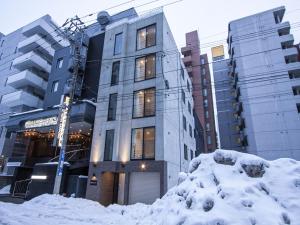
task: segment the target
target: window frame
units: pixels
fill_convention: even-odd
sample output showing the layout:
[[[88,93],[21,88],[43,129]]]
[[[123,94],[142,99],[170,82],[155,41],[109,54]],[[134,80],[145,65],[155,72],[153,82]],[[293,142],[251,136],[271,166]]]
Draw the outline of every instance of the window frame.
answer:
[[[132,119],[137,119],[141,118],[152,117],[156,115],[156,88],[154,87],[149,87],[151,88],[141,89],[137,90],[133,92],[133,96],[132,113]],[[154,90],[154,94],[155,98],[154,103],[154,114],[152,115],[145,115],[145,109],[146,111],[145,102],[146,102],[145,97],[146,97],[145,95],[145,91],[150,90],[154,89],[152,90]],[[135,100],[135,94],[141,91],[144,91],[143,106],[143,116],[134,116],[135,103],[134,98]]]
[[[64,57],[59,57],[56,62],[56,69],[61,69],[63,66],[64,61]]]
[[[114,143],[115,139],[114,135],[115,137],[115,129],[108,129],[110,130],[106,130],[105,137],[104,149],[103,156],[103,161],[112,161],[113,157]],[[107,159],[105,158],[106,154],[105,155],[107,148],[106,149],[107,145],[107,142],[108,132],[111,132],[109,131],[113,131],[112,140],[112,148],[111,155],[109,155],[109,159]]]
[[[52,82],[51,89],[51,93],[54,93],[58,91],[59,84],[59,80],[55,80]],[[55,91],[53,90],[56,88],[54,88],[57,83],[57,86]]]
[[[120,33],[115,34],[114,43],[114,49],[113,54],[114,56],[122,54],[122,49],[123,45],[122,41],[123,43],[123,32],[118,32]],[[116,41],[118,36],[121,36],[121,48],[119,53],[116,53]]]
[[[144,54],[146,55],[135,58],[134,76],[134,81],[135,83],[144,81],[148,80],[155,79],[157,74],[156,75],[157,71],[157,67],[156,62],[157,64],[157,58],[156,53],[150,53],[148,54]],[[142,59],[140,58],[145,58],[145,75],[144,73],[145,78],[142,80],[137,80],[136,71],[137,73],[136,69],[137,70],[136,66],[137,64],[137,60]],[[146,77],[146,73],[147,69],[146,62],[147,57],[151,57],[149,56],[154,56],[155,58],[154,69],[155,73],[153,77],[148,78]]]
[[[119,80],[120,76],[119,78],[120,75],[120,70],[121,62],[119,61],[114,61],[112,64],[111,79],[110,85],[113,86],[120,84],[119,83],[120,78]],[[117,82],[113,83],[112,81],[113,81],[112,77],[113,78],[114,65],[116,64],[119,64],[119,68],[118,73]]]
[[[131,130],[131,137],[130,154],[130,161],[147,160],[155,160],[156,152],[156,127],[154,126],[149,126],[145,127],[141,127],[133,128]],[[153,158],[145,158],[144,155],[145,143],[144,139],[145,129],[149,129],[147,128],[153,128],[154,130],[154,141]],[[142,157],[137,159],[133,158],[132,159],[133,147],[133,131],[137,129],[142,129],[143,136],[142,139]]]
[[[136,51],[142,50],[148,48],[155,46],[156,46],[157,42],[157,24],[155,23],[139,28],[138,30],[137,28],[136,35]],[[147,45],[148,43],[147,28],[150,27],[153,26],[155,27],[155,41],[154,45],[148,46]],[[145,47],[143,48],[138,48],[138,35],[140,30],[143,30],[141,29],[146,29],[146,34]]]
[[[109,95],[108,109],[107,112],[107,121],[114,121],[116,120],[117,112],[117,107],[118,103],[117,103],[118,101],[118,93],[112,93],[110,94]],[[112,119],[110,117],[110,108],[112,107],[110,107],[112,103],[111,102],[111,96],[112,96],[115,95],[117,96],[116,99],[116,106],[115,113]]]

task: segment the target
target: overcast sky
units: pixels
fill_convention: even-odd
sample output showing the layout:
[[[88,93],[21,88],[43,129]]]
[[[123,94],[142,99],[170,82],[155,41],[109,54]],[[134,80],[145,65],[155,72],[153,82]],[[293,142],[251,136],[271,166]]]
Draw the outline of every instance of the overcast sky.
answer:
[[[176,41],[179,48],[185,44],[185,33],[194,30],[198,30],[202,46],[201,53],[210,52],[211,46],[219,44],[227,38],[227,26],[230,21],[249,15],[283,5],[286,6],[286,14],[283,20],[288,20],[292,25],[292,31],[295,37],[295,43],[300,43],[300,24],[293,25],[294,23],[300,22],[300,0],[207,0],[183,0],[183,1],[164,7],[164,10]],[[7,34],[28,23],[48,13],[57,24],[62,25],[66,19],[75,15],[82,16],[95,12],[103,10],[121,3],[127,2],[130,0],[1,0],[0,11],[0,32]],[[108,10],[112,14],[122,10],[149,2],[153,3],[143,6],[137,8],[137,11],[143,13],[147,10],[169,3],[176,1],[176,0],[141,0],[135,0],[121,6]],[[85,19],[90,20],[97,17],[94,16]]]

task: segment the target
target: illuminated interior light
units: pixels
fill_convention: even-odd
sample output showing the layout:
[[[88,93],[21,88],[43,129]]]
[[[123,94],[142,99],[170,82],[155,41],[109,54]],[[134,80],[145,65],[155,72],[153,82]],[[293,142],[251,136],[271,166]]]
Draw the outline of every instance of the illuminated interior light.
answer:
[[[36,180],[46,180],[47,178],[47,176],[45,175],[33,175],[32,174],[31,179]]]
[[[146,167],[146,166],[143,162],[141,165],[141,169],[143,169],[143,171]]]

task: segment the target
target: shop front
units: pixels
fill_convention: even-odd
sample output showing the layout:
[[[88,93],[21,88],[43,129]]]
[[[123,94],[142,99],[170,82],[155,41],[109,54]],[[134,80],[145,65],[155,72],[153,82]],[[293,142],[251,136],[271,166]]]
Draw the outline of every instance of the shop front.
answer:
[[[14,183],[21,180],[31,180],[30,186],[37,188],[36,182],[40,182],[48,183],[44,190],[50,191],[55,181],[49,178],[55,176],[58,158],[60,149],[54,144],[55,132],[58,121],[58,107],[46,110],[37,110],[11,116],[6,125],[7,132],[3,154],[8,158],[8,165],[16,165],[13,167],[7,168],[7,172],[15,177]],[[73,177],[88,176],[88,169],[90,153],[91,140],[93,129],[95,106],[87,102],[73,105],[71,112],[69,132],[65,158],[66,166],[66,173],[64,179],[62,193],[73,192],[74,190],[67,186],[76,186],[77,180]],[[32,172],[23,173],[29,169]],[[30,193],[36,193],[32,189]],[[35,179],[37,178],[46,178],[44,179]],[[12,189],[15,187],[13,183]]]

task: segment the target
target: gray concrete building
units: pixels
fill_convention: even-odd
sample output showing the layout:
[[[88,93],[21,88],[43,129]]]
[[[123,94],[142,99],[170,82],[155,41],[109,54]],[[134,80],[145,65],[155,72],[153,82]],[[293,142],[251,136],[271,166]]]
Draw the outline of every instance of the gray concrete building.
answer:
[[[55,50],[67,45],[69,43],[63,39],[57,26],[52,20],[50,16],[46,15],[6,35],[0,33],[0,137],[0,154],[3,148],[6,132],[4,125],[11,114],[39,108],[43,107],[43,101],[46,90],[48,78],[51,69],[51,65]]]
[[[163,195],[166,191],[177,183],[178,173],[187,170],[189,160],[195,156],[195,149],[193,108],[192,87],[190,79],[182,61],[170,29],[162,11],[157,11],[122,20],[117,23],[107,22],[105,29],[105,37],[95,120],[86,198],[96,200],[105,205],[113,203],[128,204],[139,202],[150,203]],[[110,17],[106,14],[108,22]]]
[[[294,40],[293,35],[289,33],[291,27],[289,22],[284,22],[283,18],[285,11],[285,7],[280,7],[236,20],[229,23],[228,39],[229,59],[228,75],[231,77],[231,81],[226,83],[231,87],[231,93],[235,100],[232,106],[234,110],[233,116],[242,127],[238,128],[239,132],[239,137],[235,140],[243,146],[244,150],[249,153],[255,154],[267,159],[273,159],[285,157],[300,159],[300,119],[299,115],[300,93],[300,82],[299,78],[300,70],[300,64],[297,49],[294,45]],[[220,130],[221,143],[222,143],[222,136],[232,135],[232,131],[227,129],[222,126]],[[218,71],[218,63],[214,63],[214,68],[215,78],[219,76]],[[226,124],[222,117],[218,117],[219,125]],[[218,112],[223,109],[218,103]],[[217,95],[217,103],[220,99],[220,96]],[[231,123],[232,117],[227,122]],[[224,81],[228,78],[222,78]]]

